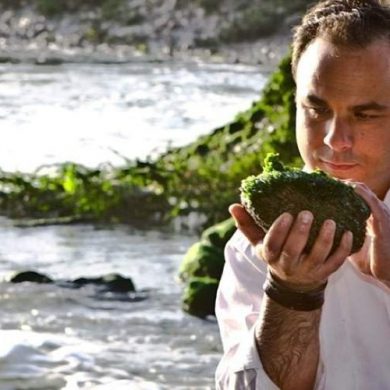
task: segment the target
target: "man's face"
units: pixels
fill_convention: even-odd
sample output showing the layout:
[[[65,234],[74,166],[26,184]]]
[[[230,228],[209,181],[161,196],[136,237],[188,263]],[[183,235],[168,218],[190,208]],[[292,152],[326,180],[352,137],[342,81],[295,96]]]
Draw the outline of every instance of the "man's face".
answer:
[[[354,49],[337,46],[321,38],[317,38],[308,47],[302,55],[298,64],[296,78],[297,119],[296,132],[298,146],[303,160],[310,169],[319,168],[334,177],[362,182],[369,186],[382,199],[390,186],[390,42],[383,40],[378,40],[365,48]]]

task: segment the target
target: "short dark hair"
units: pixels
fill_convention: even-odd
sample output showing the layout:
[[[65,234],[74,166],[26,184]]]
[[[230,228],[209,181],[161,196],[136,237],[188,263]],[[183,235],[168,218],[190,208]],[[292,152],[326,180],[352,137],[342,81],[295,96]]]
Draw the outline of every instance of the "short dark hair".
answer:
[[[324,37],[335,44],[351,47],[365,47],[377,39],[388,39],[390,43],[390,8],[388,0],[325,0],[318,3],[309,10],[303,18],[301,24],[295,28],[294,32],[292,48],[292,67],[293,75],[295,75],[298,62],[302,54],[310,43],[317,37]]]

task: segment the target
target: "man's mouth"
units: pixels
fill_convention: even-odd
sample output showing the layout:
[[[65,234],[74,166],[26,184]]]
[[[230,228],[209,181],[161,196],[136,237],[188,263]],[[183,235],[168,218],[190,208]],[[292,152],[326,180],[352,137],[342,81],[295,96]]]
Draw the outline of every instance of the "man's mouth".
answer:
[[[334,162],[323,160],[321,160],[321,164],[325,167],[327,171],[336,172],[346,172],[350,170],[351,170],[357,166],[357,163]]]

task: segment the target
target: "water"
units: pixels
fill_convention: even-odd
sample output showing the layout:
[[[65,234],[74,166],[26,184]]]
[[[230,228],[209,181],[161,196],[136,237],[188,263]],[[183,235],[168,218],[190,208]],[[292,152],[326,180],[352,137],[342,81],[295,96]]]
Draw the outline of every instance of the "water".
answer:
[[[95,299],[88,289],[75,290],[49,285],[0,283],[2,342],[0,346],[0,389],[81,389],[104,385],[109,389],[117,389],[117,383],[129,389],[201,389],[212,388],[212,376],[220,354],[218,330],[214,321],[204,321],[187,315],[180,310],[181,285],[174,280],[183,253],[197,238],[158,231],[138,231],[128,227],[98,228],[87,225],[26,228],[15,228],[7,219],[2,219],[0,227],[1,255],[1,276],[4,281],[16,270],[34,269],[56,279],[72,279],[82,276],[96,276],[112,272],[132,277],[138,290],[146,290],[149,299],[138,302]]]
[[[0,167],[7,171],[32,171],[42,165],[70,161],[94,167],[103,162],[119,165],[123,164],[125,159],[152,157],[172,146],[188,144],[198,136],[232,120],[235,114],[248,108],[251,102],[257,98],[264,83],[264,78],[256,67],[238,65],[166,64],[137,63],[122,65],[66,64],[59,66],[0,65],[0,124],[2,140],[0,144]]]
[[[21,228],[4,218],[0,218],[0,303],[1,307],[0,390],[121,389],[150,390],[159,389],[205,390],[214,388],[213,375],[222,352],[217,325],[213,319],[203,320],[187,315],[180,308],[181,285],[174,279],[180,263],[189,246],[198,239],[193,235],[168,232],[164,229],[143,231],[124,226],[103,227],[86,225]],[[2,138],[0,145],[0,168],[10,171],[32,171],[42,165],[71,160],[91,167],[107,162],[116,165],[122,164],[125,158],[144,157],[165,149],[168,144],[179,145],[190,142],[201,134],[232,119],[237,112],[247,108],[257,96],[264,80],[258,70],[250,67],[184,64],[68,65],[56,67],[38,67],[30,65],[0,65],[0,115]],[[97,299],[88,288],[73,290],[49,284],[11,284],[6,281],[13,272],[28,269],[42,272],[55,279],[72,279],[82,276],[91,277],[116,272],[132,278],[138,290],[146,291],[148,298],[137,302],[114,300],[109,297]]]

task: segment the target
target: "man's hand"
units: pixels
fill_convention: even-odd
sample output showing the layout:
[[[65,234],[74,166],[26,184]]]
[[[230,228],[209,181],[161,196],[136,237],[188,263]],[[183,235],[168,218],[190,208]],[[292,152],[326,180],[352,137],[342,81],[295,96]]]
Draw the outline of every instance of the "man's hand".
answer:
[[[355,183],[355,190],[367,203],[371,209],[372,214],[367,222],[367,239],[368,241],[360,252],[351,256],[352,261],[356,264],[361,271],[374,277],[390,287],[390,210],[367,186],[361,183]],[[369,247],[367,251],[367,244]]]
[[[241,204],[232,204],[229,208],[230,213],[234,219],[237,227],[247,238],[252,245],[255,246],[261,242],[265,235],[264,231],[257,225],[253,219]]]
[[[229,210],[236,221],[238,227],[247,237],[252,244],[257,246],[259,254],[267,263],[272,273],[278,277],[288,288],[300,290],[312,290],[324,284],[330,275],[341,266],[350,253],[352,245],[352,232],[345,232],[339,246],[335,252],[330,255],[336,227],[334,221],[326,220],[322,226],[320,232],[310,253],[303,253],[309,234],[313,219],[313,215],[308,211],[301,211],[295,219],[291,214],[285,213],[279,216],[274,222],[266,234],[259,228],[241,205],[236,204],[231,206]],[[264,237],[262,245],[256,245]]]

